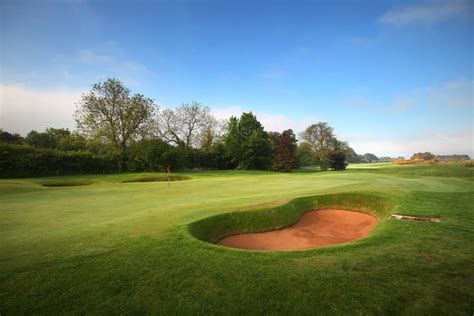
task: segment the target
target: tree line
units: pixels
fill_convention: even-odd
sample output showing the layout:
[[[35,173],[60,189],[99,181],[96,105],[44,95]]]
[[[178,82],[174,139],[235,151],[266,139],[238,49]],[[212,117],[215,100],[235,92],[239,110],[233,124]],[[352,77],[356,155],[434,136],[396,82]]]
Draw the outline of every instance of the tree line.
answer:
[[[135,171],[163,171],[168,167],[174,170],[185,169],[232,169],[290,171],[301,166],[318,164],[322,170],[343,170],[351,160],[358,156],[347,142],[339,141],[329,123],[319,122],[308,127],[299,135],[300,143],[291,128],[280,132],[267,132],[252,112],[244,113],[239,117],[232,116],[227,120],[220,120],[212,115],[210,108],[198,102],[184,103],[174,109],[160,109],[153,100],[140,94],[134,94],[117,79],[110,78],[92,85],[90,91],[82,96],[76,106],[75,119],[77,128],[74,132],[61,128],[48,128],[43,132],[31,131],[25,137],[0,130],[0,177],[21,177],[57,174]]]

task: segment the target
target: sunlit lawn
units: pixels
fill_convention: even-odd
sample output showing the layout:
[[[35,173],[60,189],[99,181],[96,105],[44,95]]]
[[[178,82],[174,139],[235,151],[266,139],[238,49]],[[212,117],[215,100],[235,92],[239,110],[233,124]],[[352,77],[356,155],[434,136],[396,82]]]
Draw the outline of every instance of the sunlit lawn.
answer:
[[[271,313],[352,314],[356,313],[471,314],[474,310],[474,194],[473,169],[462,165],[406,166],[378,165],[360,166],[339,172],[315,172],[318,168],[308,167],[293,173],[251,172],[208,172],[188,173],[192,180],[170,182],[126,183],[120,182],[150,174],[98,175],[8,180],[0,180],[0,272],[0,311],[1,315],[20,314],[94,314],[183,313],[222,314]],[[251,205],[287,198],[343,192],[357,192],[377,195],[393,200],[395,213],[441,216],[442,223],[406,222],[381,219],[377,228],[368,238],[353,243],[304,251],[282,252],[261,252],[227,249],[197,240],[189,234],[186,224],[212,215],[229,212],[254,210]],[[45,187],[40,184],[67,181],[92,182],[86,186],[63,187]]]

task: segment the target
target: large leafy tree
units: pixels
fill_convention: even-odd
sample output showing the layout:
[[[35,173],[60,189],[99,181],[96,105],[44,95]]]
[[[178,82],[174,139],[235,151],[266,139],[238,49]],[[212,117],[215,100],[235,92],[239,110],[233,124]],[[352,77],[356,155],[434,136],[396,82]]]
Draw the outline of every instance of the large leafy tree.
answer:
[[[331,168],[337,170],[343,170],[346,166],[347,155],[351,150],[347,143],[340,141],[335,137],[333,129],[325,122],[319,122],[308,127],[304,132],[300,134],[301,139],[306,143],[311,146],[316,158],[319,162],[321,170],[325,171]]]
[[[300,135],[301,139],[311,145],[318,160],[322,171],[326,171],[330,166],[331,161],[330,156],[332,150],[335,143],[335,138],[333,128],[329,126],[327,122],[320,122],[307,127]]]
[[[296,150],[296,154],[298,166],[300,167],[314,165],[317,163],[316,158],[313,147],[308,143],[304,142],[299,144]]]
[[[243,113],[240,118],[233,117],[229,118],[228,131],[224,139],[224,144],[226,153],[234,167],[245,169],[268,169],[271,161],[272,148],[268,133],[264,131],[263,127],[256,117],[256,116],[251,113]]]
[[[290,171],[297,166],[296,150],[297,146],[297,142],[296,137],[294,133],[291,129],[287,129],[281,133],[271,133],[273,144],[273,150],[271,168],[278,171]]]
[[[132,140],[143,134],[143,130],[148,127],[153,115],[155,108],[154,101],[140,94],[131,95],[130,90],[126,87],[117,79],[111,77],[105,81],[93,84],[89,93],[83,95],[77,106],[75,115],[77,126],[82,132],[95,139],[102,139],[109,143],[115,150],[119,158],[119,170],[121,171],[123,166],[126,147]]]

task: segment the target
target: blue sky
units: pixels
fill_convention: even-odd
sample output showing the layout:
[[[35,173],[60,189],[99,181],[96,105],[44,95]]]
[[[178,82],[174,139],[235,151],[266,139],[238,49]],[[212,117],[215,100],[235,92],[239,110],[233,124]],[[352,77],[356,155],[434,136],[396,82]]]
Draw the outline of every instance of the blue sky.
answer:
[[[88,90],[92,83],[108,77],[117,77],[132,89],[154,99],[162,108],[196,100],[211,107],[216,115],[222,118],[252,110],[270,131],[293,128],[298,133],[311,123],[322,120],[334,127],[337,135],[351,144],[358,153],[373,152],[379,155],[409,155],[415,151],[432,151],[439,154],[462,153],[473,155],[473,73],[474,3],[466,1],[192,1],[6,1],[0,3],[1,65],[0,85],[1,90],[0,127],[23,134],[32,129],[40,130],[49,126],[74,128],[72,113],[81,93]]]

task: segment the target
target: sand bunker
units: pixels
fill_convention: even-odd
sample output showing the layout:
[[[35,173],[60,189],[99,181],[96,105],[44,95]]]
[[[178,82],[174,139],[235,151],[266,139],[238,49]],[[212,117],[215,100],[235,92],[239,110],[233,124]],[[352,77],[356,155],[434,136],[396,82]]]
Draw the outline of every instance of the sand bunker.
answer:
[[[345,243],[365,237],[374,229],[377,224],[377,219],[373,216],[357,212],[342,210],[320,210],[306,212],[297,224],[284,229],[260,233],[254,233],[233,235],[220,240],[218,244],[226,247],[259,250],[292,250],[314,248],[336,244]]]

